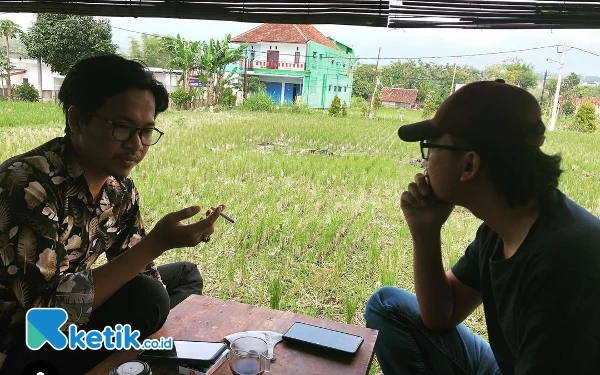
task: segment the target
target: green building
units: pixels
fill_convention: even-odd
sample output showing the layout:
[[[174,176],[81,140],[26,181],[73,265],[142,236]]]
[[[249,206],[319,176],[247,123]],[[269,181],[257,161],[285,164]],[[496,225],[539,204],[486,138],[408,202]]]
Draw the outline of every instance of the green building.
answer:
[[[328,108],[336,95],[349,106],[352,92],[353,72],[356,62],[354,51],[349,47],[324,35],[311,25],[289,24],[263,24],[232,39],[233,43],[248,43],[246,67],[248,76],[255,76],[265,84],[267,91],[275,103],[282,104],[286,102],[300,102],[312,108]],[[240,65],[240,75],[244,75],[244,61]]]

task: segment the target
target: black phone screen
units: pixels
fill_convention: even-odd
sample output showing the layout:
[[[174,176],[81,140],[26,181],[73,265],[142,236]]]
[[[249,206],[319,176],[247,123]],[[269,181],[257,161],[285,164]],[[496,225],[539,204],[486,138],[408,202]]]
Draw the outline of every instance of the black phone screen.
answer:
[[[298,322],[295,322],[292,326],[284,335],[285,339],[307,343],[322,347],[330,348],[339,351],[349,353],[355,353],[363,341],[362,337],[342,332],[332,330],[316,326]]]
[[[186,341],[181,341],[173,340],[173,348],[168,350],[146,350],[140,353],[140,358],[151,358],[155,360],[165,359],[166,360],[176,360],[179,362],[191,361],[189,362],[207,362],[214,361],[227,347],[224,343],[216,342]]]

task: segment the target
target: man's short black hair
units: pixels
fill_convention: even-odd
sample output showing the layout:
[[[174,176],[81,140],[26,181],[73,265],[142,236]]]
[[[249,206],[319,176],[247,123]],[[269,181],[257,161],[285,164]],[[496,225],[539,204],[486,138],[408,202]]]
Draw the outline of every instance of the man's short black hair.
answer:
[[[139,89],[151,91],[155,99],[155,117],[167,109],[169,102],[169,95],[164,86],[154,78],[153,74],[138,62],[113,54],[107,54],[83,59],[77,62],[67,74],[60,89],[58,96],[66,117],[70,106],[77,106],[84,122],[89,122],[93,113],[104,105],[105,101],[109,98],[131,89]],[[70,130],[66,119],[65,133],[69,134]]]
[[[536,199],[542,204],[549,199],[558,187],[560,177],[563,171],[561,167],[562,157],[558,154],[550,155],[543,152],[540,148],[522,145],[491,144],[469,141],[469,146],[480,155],[482,165],[486,168],[489,178],[494,185],[498,194],[504,197],[509,207],[514,208],[528,204],[531,199]],[[543,135],[545,131],[545,125],[538,124],[533,128],[527,131],[533,134]]]

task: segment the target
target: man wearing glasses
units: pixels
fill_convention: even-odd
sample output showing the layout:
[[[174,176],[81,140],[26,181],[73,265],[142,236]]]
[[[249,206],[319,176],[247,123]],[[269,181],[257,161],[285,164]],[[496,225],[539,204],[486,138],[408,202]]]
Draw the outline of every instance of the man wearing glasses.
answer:
[[[386,287],[375,292],[366,305],[365,317],[367,326],[380,330],[376,352],[383,374],[600,374],[600,220],[567,197],[558,189],[561,157],[541,152],[545,130],[538,101],[524,89],[498,81],[470,83],[454,93],[441,105],[433,119],[401,127],[398,131],[401,140],[420,143],[425,169],[401,196],[401,207],[413,240],[415,294],[398,288]],[[461,258],[446,273],[443,266],[441,229],[456,205],[464,207],[483,222]],[[489,343],[461,323],[482,303],[484,308]]]
[[[113,55],[88,58],[77,63],[67,75],[58,94],[66,119],[65,134],[23,154],[15,156],[0,165],[0,374],[22,374],[24,367],[40,360],[48,362],[63,374],[83,374],[111,353],[107,350],[54,350],[47,344],[37,351],[29,350],[25,343],[25,314],[30,308],[45,307],[63,308],[69,313],[65,327],[74,323],[83,331],[102,330],[107,326],[115,328],[117,324],[129,324],[133,330],[140,330],[140,340],[157,331],[164,323],[170,310],[189,295],[202,293],[203,281],[196,266],[188,262],[178,262],[157,267],[154,260],[169,249],[196,245],[202,241],[208,242],[214,230],[214,223],[224,207],[220,206],[193,224],[185,225],[179,222],[199,214],[199,207],[193,206],[168,214],[146,235],[140,213],[139,194],[129,174],[164,133],[155,127],[155,119],[168,108],[168,92],[141,64]],[[108,263],[91,269],[101,254],[106,254]]]

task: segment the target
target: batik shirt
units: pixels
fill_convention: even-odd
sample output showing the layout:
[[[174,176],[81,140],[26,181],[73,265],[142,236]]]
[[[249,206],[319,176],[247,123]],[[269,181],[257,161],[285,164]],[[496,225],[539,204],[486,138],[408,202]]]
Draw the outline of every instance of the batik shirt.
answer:
[[[71,323],[81,326],[88,322],[92,308],[94,292],[92,266],[103,252],[109,261],[141,240],[145,234],[140,212],[138,192],[130,178],[109,178],[101,190],[98,201],[94,202],[68,137],[58,137],[24,154],[13,157],[0,165],[0,369],[14,337],[23,335],[25,328],[24,321],[27,310],[34,307],[56,307],[65,309],[68,314],[67,324],[63,326],[66,330]],[[151,263],[144,272],[162,282],[155,265]]]

